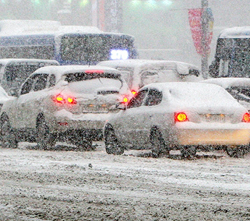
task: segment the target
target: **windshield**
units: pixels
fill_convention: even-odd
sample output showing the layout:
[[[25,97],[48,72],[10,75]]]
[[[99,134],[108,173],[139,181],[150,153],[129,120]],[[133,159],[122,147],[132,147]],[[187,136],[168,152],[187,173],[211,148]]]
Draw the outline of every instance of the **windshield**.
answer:
[[[239,101],[241,100],[242,101],[250,102],[250,87],[240,87],[234,86],[230,88],[225,89],[233,96],[233,97]]]
[[[221,59],[220,66],[220,72],[222,76],[227,77],[250,77],[250,38],[234,38],[232,39],[219,39],[218,41],[217,56]]]
[[[119,75],[111,73],[87,73],[81,72],[83,73],[74,73],[66,74],[64,78],[64,80],[68,82],[69,84],[68,86],[72,91],[80,93],[94,93],[98,91],[103,89],[103,90],[107,89],[108,90],[117,90],[121,89],[123,85],[123,81],[121,80]]]
[[[63,60],[83,61],[92,62],[97,62],[105,60],[116,59],[127,59],[129,56],[129,52],[132,51],[133,45],[133,40],[129,38],[121,38],[120,36],[106,35],[95,35],[77,35],[72,36],[68,35],[63,36],[61,42],[61,55]]]

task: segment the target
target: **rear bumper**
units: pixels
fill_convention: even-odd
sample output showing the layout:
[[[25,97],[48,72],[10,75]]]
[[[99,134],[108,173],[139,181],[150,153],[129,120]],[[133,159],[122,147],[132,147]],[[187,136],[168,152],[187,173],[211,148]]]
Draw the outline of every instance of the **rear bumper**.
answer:
[[[63,110],[56,112],[54,116],[55,116],[54,129],[59,132],[63,132],[69,130],[102,130],[104,126],[105,123],[110,116],[111,114],[109,113],[99,114],[73,114],[70,112]]]
[[[187,126],[189,125],[178,127],[176,131],[177,139],[179,145],[249,145],[250,141],[250,125],[247,125],[244,123],[234,125],[230,124],[212,125],[207,125],[206,127],[202,128],[193,125]]]

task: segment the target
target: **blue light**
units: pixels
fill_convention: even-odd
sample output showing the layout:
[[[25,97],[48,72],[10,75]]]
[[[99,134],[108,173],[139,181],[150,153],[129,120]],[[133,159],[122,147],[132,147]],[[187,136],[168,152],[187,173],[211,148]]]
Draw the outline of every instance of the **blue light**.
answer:
[[[145,3],[149,5],[147,6],[153,7],[157,6],[157,2],[154,0],[149,0]]]
[[[164,0],[163,3],[163,4],[167,6],[170,6],[174,3],[170,0]]]
[[[128,50],[122,49],[112,49],[110,52],[110,59],[113,60],[125,60],[129,58],[129,54]]]

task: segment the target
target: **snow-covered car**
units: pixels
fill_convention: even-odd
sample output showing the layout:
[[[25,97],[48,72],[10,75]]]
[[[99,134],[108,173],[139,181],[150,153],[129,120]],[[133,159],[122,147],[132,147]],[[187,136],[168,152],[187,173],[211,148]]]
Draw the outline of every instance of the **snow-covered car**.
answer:
[[[13,97],[9,96],[8,95],[4,89],[0,86],[0,111],[4,103],[8,100],[12,98]]]
[[[122,101],[126,102],[132,95],[125,81],[121,78],[121,74],[115,69],[104,67],[92,66],[71,65],[67,66],[50,66],[41,68],[35,71],[22,85],[20,91],[15,98],[4,103],[1,113],[1,123],[3,146],[16,147],[19,141],[31,141],[38,143],[38,147],[42,149],[51,148],[55,145],[56,141],[66,138],[66,141],[74,144],[78,147],[84,149],[91,149],[92,145],[92,141],[96,138],[95,136],[102,134],[104,124],[109,115],[117,111],[116,104]]]
[[[123,76],[131,90],[132,93],[136,94],[137,91],[146,84],[160,82],[190,82],[188,81],[194,82],[198,81],[203,80],[203,78],[198,67],[192,64],[187,63],[178,61],[162,60],[155,60],[133,59],[129,59],[127,60],[117,60],[103,61],[98,63],[98,65],[106,66],[110,67],[115,68],[121,71]]]
[[[219,86],[211,84],[188,82],[170,82],[168,83],[155,83],[147,85],[140,89],[136,96],[131,99],[127,106],[120,106],[121,110],[112,116],[105,125],[104,130],[105,147],[108,154],[122,154],[125,149],[152,149],[152,155],[156,157],[162,153],[169,154],[169,151],[174,149],[180,150],[183,157],[191,157],[196,154],[197,148],[208,150],[209,148],[220,149],[225,149],[229,155],[237,157],[242,156],[247,153],[249,149],[250,133],[250,115],[245,107],[238,103],[226,90]]]
[[[232,78],[215,78],[207,79],[201,82],[208,83],[210,83],[218,85],[222,87],[228,91],[236,100],[244,106],[250,111],[250,78],[236,78],[230,77]]]
[[[15,90],[19,90],[22,84],[29,76],[32,73],[39,68],[46,66],[57,65],[58,67],[59,63],[55,60],[40,59],[14,58],[9,58],[7,59],[0,59],[0,79],[1,85],[7,93],[8,95],[12,95],[14,89]]]

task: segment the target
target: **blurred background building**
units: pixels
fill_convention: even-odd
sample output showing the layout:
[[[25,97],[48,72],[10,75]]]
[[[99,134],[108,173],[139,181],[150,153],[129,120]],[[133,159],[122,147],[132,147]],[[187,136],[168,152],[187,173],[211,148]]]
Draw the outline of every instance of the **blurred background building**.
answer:
[[[135,37],[140,58],[165,59],[186,61],[200,66],[200,55],[197,54],[194,46],[189,24],[188,15],[188,10],[194,8],[201,8],[201,0],[0,0],[0,19],[29,19],[56,20],[67,25],[92,25],[97,26],[102,30],[107,31],[128,33]],[[221,30],[228,27],[239,26],[245,26],[250,24],[249,0],[208,0],[209,7],[212,9],[214,20],[213,37],[211,45],[211,55],[209,59],[211,60],[214,54],[216,39]]]

